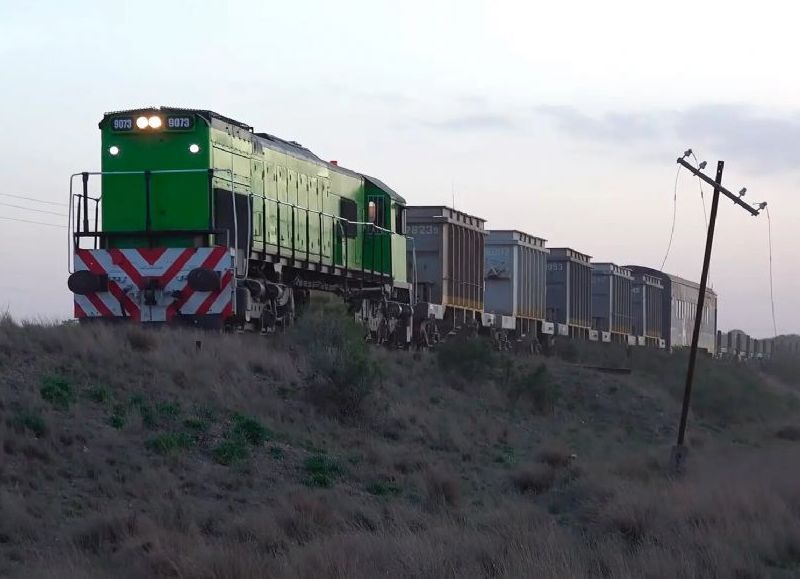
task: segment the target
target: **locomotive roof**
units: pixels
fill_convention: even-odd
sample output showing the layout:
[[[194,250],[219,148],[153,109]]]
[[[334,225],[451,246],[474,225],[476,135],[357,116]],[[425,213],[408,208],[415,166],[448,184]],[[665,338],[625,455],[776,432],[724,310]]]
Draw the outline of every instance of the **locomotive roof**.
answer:
[[[316,163],[326,165],[329,169],[358,178],[363,178],[386,193],[392,199],[405,205],[405,199],[379,179],[363,174],[329,162],[322,159],[307,148],[295,141],[289,141],[265,132],[254,132],[253,127],[207,109],[200,109],[173,107],[154,107],[139,108],[107,112],[98,126],[102,128],[104,120],[110,115],[148,111],[187,113],[197,114],[209,122],[214,119],[239,127],[261,139],[269,142],[268,147],[290,155]]]
[[[176,107],[166,107],[152,106],[150,107],[144,107],[106,112],[103,119],[100,123],[100,128],[102,128],[102,124],[106,117],[110,115],[148,111],[152,111],[184,113],[193,113],[199,115],[209,122],[213,117],[246,130],[252,131],[253,127],[230,118],[210,110]]]
[[[657,270],[646,266],[631,265],[627,265],[623,266],[630,269],[635,273],[645,273],[652,276],[660,278],[664,282],[668,281],[671,283],[683,285],[699,290],[700,284],[682,277]],[[715,296],[719,295],[712,288],[708,287],[706,291],[708,295]]]

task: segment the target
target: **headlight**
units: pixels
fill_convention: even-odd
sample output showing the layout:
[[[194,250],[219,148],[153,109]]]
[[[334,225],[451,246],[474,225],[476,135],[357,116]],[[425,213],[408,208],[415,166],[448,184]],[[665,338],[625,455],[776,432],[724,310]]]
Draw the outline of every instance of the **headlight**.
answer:
[[[117,146],[111,146],[108,150],[109,154],[113,156],[114,156],[118,155],[120,150],[119,149]]]
[[[160,117],[156,116],[152,116],[148,119],[148,123],[151,128],[156,129],[160,128],[162,125],[162,121]]]
[[[141,116],[136,119],[136,125],[139,129],[143,129],[147,128],[148,124],[148,120],[146,116]]]
[[[200,148],[198,144],[191,144],[189,147],[189,149],[190,153],[195,154],[199,152]]]

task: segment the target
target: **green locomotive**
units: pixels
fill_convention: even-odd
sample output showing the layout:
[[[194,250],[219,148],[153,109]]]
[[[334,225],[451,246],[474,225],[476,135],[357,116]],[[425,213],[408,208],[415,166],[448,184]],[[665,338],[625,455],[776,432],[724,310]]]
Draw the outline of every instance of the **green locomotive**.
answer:
[[[173,108],[147,108],[106,114],[100,123],[102,138],[102,170],[98,173],[76,173],[71,184],[73,263],[68,285],[75,295],[75,313],[77,318],[118,318],[146,322],[187,323],[204,326],[247,325],[265,330],[290,323],[312,288],[342,293],[379,340],[410,340],[411,287],[406,276],[405,200],[378,179],[326,162],[296,142],[286,141],[211,111]],[[102,188],[99,197],[89,192],[98,180]]]

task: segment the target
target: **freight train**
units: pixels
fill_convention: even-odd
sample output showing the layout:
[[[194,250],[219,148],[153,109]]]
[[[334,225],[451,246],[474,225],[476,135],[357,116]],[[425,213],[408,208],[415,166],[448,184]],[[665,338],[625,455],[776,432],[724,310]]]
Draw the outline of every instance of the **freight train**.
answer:
[[[519,345],[533,350],[555,340],[574,339],[671,349],[689,345],[699,285],[647,267],[592,262],[589,255],[571,248],[548,248],[544,239],[517,230],[486,230],[485,220],[445,206],[407,206],[404,199],[380,179],[325,161],[298,143],[254,130],[251,126],[208,110],[157,107],[106,113],[101,121],[101,171],[75,173],[70,180],[70,267],[68,286],[74,295],[75,317],[82,321],[105,320],[273,331],[290,325],[316,289],[342,295],[372,341],[403,347],[413,344],[424,347],[460,332],[486,333],[503,349]],[[700,346],[713,354],[717,349],[717,295],[709,289],[703,314]]]

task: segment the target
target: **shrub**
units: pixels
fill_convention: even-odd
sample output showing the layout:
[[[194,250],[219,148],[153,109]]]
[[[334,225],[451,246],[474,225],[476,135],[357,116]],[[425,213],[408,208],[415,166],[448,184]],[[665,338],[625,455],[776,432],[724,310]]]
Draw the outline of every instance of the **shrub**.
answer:
[[[511,478],[513,485],[520,493],[527,494],[540,494],[550,489],[555,482],[555,472],[553,468],[543,465],[536,465],[531,467],[521,469],[514,473]]]
[[[293,339],[305,344],[308,352],[308,364],[312,375],[308,392],[310,402],[320,410],[347,422],[356,422],[363,418],[367,401],[374,391],[379,375],[378,366],[374,361],[363,336],[363,331],[352,318],[333,312],[307,312],[295,327]]]
[[[740,364],[727,364],[723,362],[700,359],[698,363],[698,370],[692,395],[692,409],[699,416],[719,426],[723,426],[768,420],[774,420],[776,416],[797,410],[798,403],[796,398],[777,393],[765,386],[756,372],[749,368]],[[673,390],[673,394],[678,397],[682,395],[682,386]]]
[[[559,468],[567,466],[572,462],[572,454],[569,448],[565,445],[561,443],[553,443],[546,446],[539,451],[538,456],[539,461],[553,468]]]
[[[213,459],[220,464],[226,466],[242,461],[248,458],[249,454],[246,444],[240,439],[226,439],[217,444],[212,451]]]
[[[285,456],[285,452],[283,448],[276,446],[271,446],[269,450],[270,454],[274,459],[278,460],[282,460]]]
[[[536,369],[524,374],[515,380],[512,386],[512,397],[516,401],[522,398],[529,400],[532,404],[535,410],[542,413],[552,411],[555,406],[561,398],[562,393],[560,387],[550,374],[545,363],[540,363]]]
[[[196,431],[201,432],[206,432],[210,426],[209,422],[198,417],[190,417],[185,419],[183,423],[186,428]]]
[[[109,401],[111,397],[109,390],[103,386],[93,386],[88,389],[85,394],[87,399],[91,401],[99,404],[103,404]]]
[[[155,337],[142,328],[137,327],[133,327],[128,330],[127,336],[128,342],[134,351],[141,352],[148,352],[156,348],[157,343]]]
[[[789,353],[776,352],[773,356],[765,365],[765,370],[778,378],[787,384],[792,385],[800,385],[800,358]]]
[[[75,399],[75,396],[72,387],[67,380],[62,377],[54,375],[43,377],[40,393],[43,399],[47,401],[56,407],[66,410]]]
[[[461,501],[461,497],[460,488],[458,480],[453,477],[439,471],[431,470],[427,474],[425,480],[427,495],[427,504],[430,509],[436,510],[446,506],[451,507],[458,507]]]
[[[371,494],[378,496],[398,495],[402,493],[402,489],[393,481],[375,481],[370,483],[366,487],[366,491]]]
[[[314,455],[305,460],[304,467],[308,475],[305,483],[309,486],[328,488],[333,486],[334,481],[343,471],[336,461],[324,455]]]
[[[795,425],[787,425],[782,427],[776,431],[776,437],[784,440],[795,441],[800,441],[800,427]]]
[[[490,376],[498,365],[499,359],[491,340],[481,337],[470,337],[460,336],[442,343],[437,349],[437,357],[440,367],[444,370],[455,374],[467,379],[482,379]]]
[[[254,446],[259,446],[272,438],[272,432],[262,425],[260,422],[253,418],[237,414],[233,417],[232,421],[233,425],[231,433],[232,437],[239,439],[239,438]]]
[[[150,450],[159,454],[164,455],[175,453],[176,451],[190,448],[192,445],[192,440],[190,436],[185,433],[167,433],[156,436],[146,442],[146,447]]]
[[[17,412],[12,420],[12,425],[18,430],[22,431],[27,430],[31,432],[37,437],[41,438],[47,433],[47,429],[45,421],[41,414],[31,410],[25,410]]]

